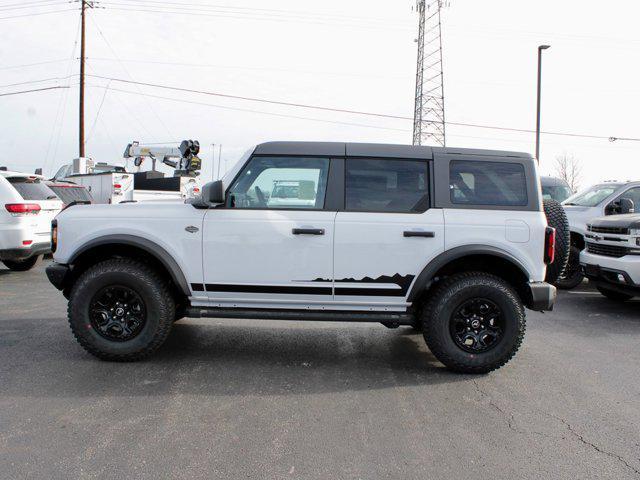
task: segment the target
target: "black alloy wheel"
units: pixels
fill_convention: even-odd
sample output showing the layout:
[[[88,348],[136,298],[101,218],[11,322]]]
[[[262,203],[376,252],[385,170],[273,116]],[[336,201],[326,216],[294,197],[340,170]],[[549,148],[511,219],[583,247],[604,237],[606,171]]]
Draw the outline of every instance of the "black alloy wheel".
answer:
[[[468,353],[484,353],[495,347],[502,339],[504,332],[504,320],[502,310],[493,302],[484,298],[474,298],[465,301],[456,309],[450,320],[450,331],[453,339],[457,346]]]
[[[129,287],[118,285],[104,287],[94,295],[90,303],[89,312],[91,324],[95,331],[104,338],[111,341],[122,342],[128,341],[136,337],[142,330],[146,322],[146,308],[142,298]]]

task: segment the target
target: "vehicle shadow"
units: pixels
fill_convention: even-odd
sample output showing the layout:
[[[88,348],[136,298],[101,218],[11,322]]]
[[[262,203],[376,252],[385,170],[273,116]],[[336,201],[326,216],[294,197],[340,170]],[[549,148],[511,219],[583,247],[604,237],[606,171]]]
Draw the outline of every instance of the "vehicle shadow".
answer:
[[[421,335],[407,328],[390,330],[378,325],[332,326],[303,325],[291,323],[287,326],[261,326],[261,321],[246,322],[241,325],[210,325],[187,323],[176,323],[170,337],[160,350],[148,360],[134,363],[103,362],[87,354],[74,343],[66,327],[57,344],[43,341],[34,358],[8,358],[0,353],[0,359],[14,365],[1,367],[0,380],[4,385],[0,395],[86,397],[121,395],[133,396],[158,395],[180,392],[191,395],[219,396],[236,395],[296,395],[392,388],[404,385],[425,385],[467,381],[472,377],[449,372],[429,352]]]

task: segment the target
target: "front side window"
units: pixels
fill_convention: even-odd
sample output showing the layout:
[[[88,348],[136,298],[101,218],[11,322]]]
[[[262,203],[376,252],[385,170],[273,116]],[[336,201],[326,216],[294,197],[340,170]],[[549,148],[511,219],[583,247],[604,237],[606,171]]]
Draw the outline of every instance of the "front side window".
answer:
[[[347,159],[346,164],[346,176],[345,180],[346,200],[346,211],[414,213],[423,212],[428,208],[428,194],[427,165],[426,161],[398,160]]]
[[[621,198],[625,198],[629,199],[633,201],[635,210],[640,212],[640,187],[635,187],[628,190],[621,194],[618,200]]]
[[[526,206],[528,202],[525,171],[523,165],[514,163],[479,161],[450,161],[450,199],[452,203],[466,205],[503,206]]]
[[[325,158],[293,157],[253,157],[244,168],[230,189],[227,198],[227,207],[231,208],[258,209],[322,209],[324,205],[330,160]]]

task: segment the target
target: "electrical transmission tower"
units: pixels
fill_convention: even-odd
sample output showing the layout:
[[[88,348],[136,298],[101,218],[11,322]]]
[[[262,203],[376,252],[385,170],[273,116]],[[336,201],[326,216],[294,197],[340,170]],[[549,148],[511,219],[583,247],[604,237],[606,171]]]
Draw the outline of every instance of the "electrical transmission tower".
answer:
[[[431,144],[435,143],[445,147],[445,127],[444,94],[441,31],[441,17],[440,13],[443,6],[443,0],[435,0],[427,5],[426,0],[417,0],[416,6],[419,16],[419,32],[417,41],[418,46],[413,139],[413,145]]]

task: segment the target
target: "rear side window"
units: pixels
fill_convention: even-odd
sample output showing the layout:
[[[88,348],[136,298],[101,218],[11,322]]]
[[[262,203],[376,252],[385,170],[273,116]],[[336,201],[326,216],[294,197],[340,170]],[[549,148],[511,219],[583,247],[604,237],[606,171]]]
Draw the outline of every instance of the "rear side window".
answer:
[[[67,205],[74,201],[92,201],[92,198],[88,191],[85,188],[77,187],[49,186],[49,187],[60,199],[65,205]]]
[[[41,200],[57,199],[57,197],[51,189],[50,189],[37,178],[27,177],[9,177],[7,179],[22,197],[25,200],[32,200],[36,201]]]
[[[347,159],[345,184],[346,194],[346,211],[413,213],[424,212],[428,207],[428,196],[427,165],[426,161],[400,160]]]
[[[452,203],[466,205],[509,206],[526,206],[528,202],[525,171],[523,165],[514,163],[476,161],[450,161],[450,199]]]

